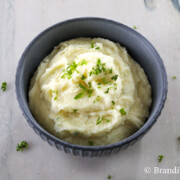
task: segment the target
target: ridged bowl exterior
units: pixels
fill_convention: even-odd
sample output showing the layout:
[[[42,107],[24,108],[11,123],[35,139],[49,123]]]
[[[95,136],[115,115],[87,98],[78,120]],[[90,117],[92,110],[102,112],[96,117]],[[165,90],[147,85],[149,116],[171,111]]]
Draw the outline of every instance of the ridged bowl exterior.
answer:
[[[15,81],[17,98],[21,110],[28,123],[39,136],[45,141],[59,150],[63,150],[64,152],[73,154],[73,155],[93,157],[94,156],[103,156],[113,154],[125,149],[134,144],[139,140],[147,133],[157,120],[158,116],[160,115],[165,103],[167,92],[167,75],[162,60],[157,52],[151,44],[141,35],[132,29],[120,23],[114,21],[101,18],[78,18],[65,21],[52,26],[41,33],[28,45],[19,61],[16,73],[16,83]],[[56,45],[63,41],[79,37],[99,37],[106,38],[119,43],[127,49],[130,54],[144,69],[147,75],[152,87],[153,101],[149,117],[143,127],[131,136],[117,143],[104,146],[84,146],[71,144],[55,137],[48,132],[39,125],[30,112],[28,105],[28,94],[29,82],[36,69],[44,57],[49,54]]]

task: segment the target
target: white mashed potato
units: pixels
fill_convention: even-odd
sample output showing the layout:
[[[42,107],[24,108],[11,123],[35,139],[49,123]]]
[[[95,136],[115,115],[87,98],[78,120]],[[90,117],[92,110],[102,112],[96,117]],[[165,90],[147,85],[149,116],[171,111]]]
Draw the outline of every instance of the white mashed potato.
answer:
[[[149,110],[151,103],[151,87],[143,70],[128,54],[125,48],[121,47],[120,45],[108,40],[100,38],[79,38],[64,42],[55,48],[52,53],[45,58],[39,66],[31,81],[29,96],[29,105],[32,112],[37,121],[47,130],[59,138],[74,144],[89,145],[104,145],[117,142],[131,135],[141,127],[144,123],[149,114]]]

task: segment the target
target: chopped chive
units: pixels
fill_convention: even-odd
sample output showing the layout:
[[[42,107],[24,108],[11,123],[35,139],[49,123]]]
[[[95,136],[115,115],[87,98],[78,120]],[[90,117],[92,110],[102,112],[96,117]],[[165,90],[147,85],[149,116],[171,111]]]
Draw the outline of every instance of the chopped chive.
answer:
[[[107,90],[103,93],[109,93],[109,88],[107,88]]]
[[[120,112],[122,115],[126,115],[126,112],[123,107],[122,109],[121,107]]]
[[[109,174],[107,178],[109,179],[112,179],[112,176],[110,175]]]
[[[99,117],[96,122],[96,125],[100,124],[102,121],[103,120]]]
[[[175,80],[177,77],[176,76],[172,76],[172,80]]]
[[[88,82],[89,88],[91,88],[92,87],[91,82]]]
[[[76,113],[77,111],[77,109],[73,109],[73,112]]]
[[[85,80],[86,78],[83,74],[81,78],[83,80]]]
[[[83,94],[84,96],[84,91],[83,93],[80,93],[73,98],[76,100],[82,98]]]
[[[118,75],[115,75],[111,77],[111,79],[116,81],[118,77]]]
[[[112,105],[115,105],[115,103],[116,102],[112,101]]]
[[[79,84],[79,87],[85,90],[86,90],[86,87],[81,84]]]
[[[159,155],[158,158],[158,162],[161,162],[164,157],[163,155]]]
[[[100,50],[100,47],[97,47],[94,49],[99,50]]]
[[[88,97],[92,97],[91,96],[93,92],[93,90],[92,89],[88,89],[87,91],[88,95]]]
[[[92,40],[91,43],[91,48],[94,48],[94,40]]]
[[[25,141],[23,141],[17,145],[16,150],[17,151],[23,151],[24,149],[29,147],[27,142]]]
[[[138,28],[134,25],[133,24],[133,29],[137,29]]]

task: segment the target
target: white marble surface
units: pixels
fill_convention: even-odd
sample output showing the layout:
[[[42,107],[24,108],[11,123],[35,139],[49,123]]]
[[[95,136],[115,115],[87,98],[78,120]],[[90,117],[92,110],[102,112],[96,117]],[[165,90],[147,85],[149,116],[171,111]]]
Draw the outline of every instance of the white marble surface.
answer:
[[[0,90],[0,180],[35,180],[39,179],[48,180],[105,180],[110,173],[113,180],[176,180],[180,179],[180,175],[156,174],[152,173],[148,175],[144,173],[144,167],[172,168],[180,166],[180,142],[177,141],[177,137],[180,136],[180,47],[180,13],[173,6],[173,0],[148,0],[155,3],[154,9],[148,10],[144,5],[144,0],[58,0],[0,0],[0,83],[7,80],[8,86],[6,93]],[[167,71],[168,79],[169,83],[168,88],[168,95],[165,107],[156,124],[142,140],[126,150],[114,155],[108,157],[94,158],[86,158],[76,157],[57,150],[40,139],[29,126],[20,112],[16,99],[14,82],[17,63],[24,49],[27,45],[36,35],[49,26],[66,19],[86,16],[92,16],[109,18],[123,23],[131,27],[137,25],[137,31],[144,35],[157,49],[164,61]],[[28,141],[30,148],[23,152],[16,152],[16,144],[24,139]],[[161,154],[165,155],[163,161],[159,164],[156,157]],[[173,75],[177,76],[177,80],[170,79]]]

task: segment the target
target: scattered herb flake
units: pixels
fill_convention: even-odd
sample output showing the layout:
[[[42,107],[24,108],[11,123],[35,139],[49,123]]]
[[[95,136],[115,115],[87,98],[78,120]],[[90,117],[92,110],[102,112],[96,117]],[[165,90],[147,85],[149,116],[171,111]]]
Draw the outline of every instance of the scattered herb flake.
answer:
[[[82,98],[82,97],[84,94],[84,92],[80,93],[73,98],[76,100]]]
[[[109,179],[112,179],[112,176],[110,175],[109,174],[107,178]]]
[[[85,90],[86,90],[86,87],[81,84],[79,84],[79,87]]]
[[[91,48],[94,48],[94,40],[92,40],[91,43]]]
[[[26,148],[28,148],[28,145],[26,141],[23,141],[17,145],[16,150],[17,151],[22,151]]]
[[[83,65],[87,65],[87,62],[84,58],[82,61],[77,64],[81,66]]]
[[[99,50],[100,50],[100,47],[97,47],[94,49]]]
[[[100,124],[102,121],[101,117],[99,117],[96,122],[96,125]]]
[[[118,77],[118,75],[115,75],[111,77],[111,79],[116,81]]]
[[[91,82],[88,82],[89,88],[91,88],[92,87]]]
[[[73,109],[73,112],[76,113],[77,111],[77,109]]]
[[[88,89],[87,91],[88,95],[88,97],[92,97],[91,96],[93,92],[93,90],[92,89]]]
[[[133,24],[133,29],[137,29],[138,28],[134,25]]]
[[[108,119],[105,120],[108,122],[110,122],[110,120]]]
[[[178,138],[179,142],[180,140],[180,135]]]
[[[94,146],[94,142],[92,141],[88,141],[88,142],[90,146]]]
[[[76,71],[77,66],[78,66],[74,60],[73,62],[70,66],[69,64],[68,66],[65,71],[65,72],[61,77],[62,79],[66,77],[67,75],[68,79],[72,78],[72,75],[74,71]]]
[[[109,93],[109,88],[107,88],[107,90],[103,93]]]
[[[112,67],[109,71],[110,74],[112,74],[113,70],[112,71]]]
[[[126,112],[123,107],[122,109],[121,107],[120,112],[122,115],[126,115]]]
[[[86,78],[83,74],[81,78],[83,80],[85,80]]]
[[[176,76],[172,76],[172,80],[175,80],[177,77]]]
[[[2,91],[6,91],[7,87],[7,82],[2,82],[2,83],[1,87]]]
[[[94,74],[97,75],[101,73],[102,72],[106,72],[105,65],[105,63],[101,63],[101,61],[99,57],[97,60],[96,67],[94,67],[93,66],[92,71],[89,72],[90,77],[93,73]]]
[[[159,155],[158,158],[158,162],[161,162],[164,157],[163,155]]]
[[[115,103],[116,102],[112,101],[112,105],[115,105]]]
[[[56,97],[55,95],[54,100],[57,100],[57,96]]]

